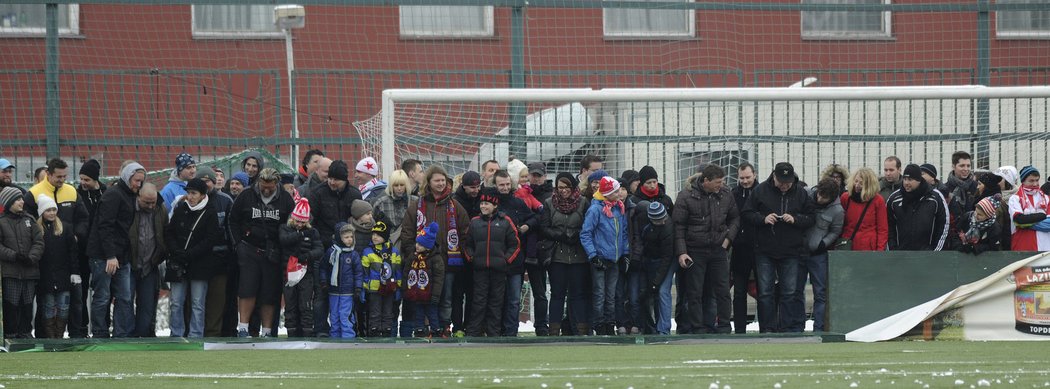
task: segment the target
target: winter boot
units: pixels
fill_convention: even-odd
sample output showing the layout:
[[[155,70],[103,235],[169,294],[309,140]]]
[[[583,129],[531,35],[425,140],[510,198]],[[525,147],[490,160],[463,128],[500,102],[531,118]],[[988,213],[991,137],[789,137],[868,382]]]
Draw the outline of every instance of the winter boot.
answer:
[[[380,337],[381,335],[381,331],[376,327],[371,327],[367,332],[366,337],[370,337],[371,338],[376,337]]]
[[[53,338],[60,339],[65,338],[65,330],[68,320],[56,316],[54,327]]]
[[[431,335],[429,329],[424,327],[425,328],[419,328],[414,331],[413,337],[418,338],[429,338]]]
[[[554,323],[556,322],[549,323],[549,327],[548,331],[550,336],[557,336],[561,335],[561,324],[560,322]],[[537,335],[539,335],[538,332]]]
[[[577,335],[580,336],[590,336],[591,334],[591,328],[589,324],[587,323],[578,323],[577,326]]]

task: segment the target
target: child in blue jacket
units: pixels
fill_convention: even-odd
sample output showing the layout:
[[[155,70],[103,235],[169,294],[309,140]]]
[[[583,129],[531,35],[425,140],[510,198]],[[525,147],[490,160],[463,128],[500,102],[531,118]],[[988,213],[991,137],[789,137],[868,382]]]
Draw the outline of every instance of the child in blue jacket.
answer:
[[[356,321],[354,310],[355,300],[364,301],[362,288],[363,280],[361,258],[354,249],[355,243],[354,239],[355,231],[353,226],[344,222],[335,226],[339,237],[328,250],[320,268],[320,273],[322,289],[328,292],[330,309],[330,337],[335,338],[355,338],[356,334],[354,329]]]
[[[598,335],[615,335],[615,294],[619,271],[616,262],[625,260],[628,253],[628,228],[625,205],[620,198],[620,183],[612,177],[603,177],[587,211],[580,234],[581,242],[592,266],[591,270],[593,291],[591,320]]]

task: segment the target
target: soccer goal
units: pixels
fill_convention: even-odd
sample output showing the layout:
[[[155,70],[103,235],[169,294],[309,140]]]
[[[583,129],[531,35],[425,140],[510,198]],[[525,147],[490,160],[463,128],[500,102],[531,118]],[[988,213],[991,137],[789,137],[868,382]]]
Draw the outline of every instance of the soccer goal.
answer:
[[[389,172],[404,159],[415,158],[427,164],[441,164],[454,176],[491,159],[505,165],[512,157],[527,162],[546,161],[550,176],[562,171],[579,172],[578,161],[586,154],[600,155],[611,175],[651,164],[661,175],[660,179],[672,194],[700,167],[711,162],[726,167],[732,177],[737,165],[746,162],[755,165],[762,179],[777,161],[792,161],[803,180],[815,181],[826,166],[835,162],[852,170],[864,166],[878,169],[886,156],[895,155],[907,163],[932,163],[947,170],[952,152],[962,149],[973,153],[976,168],[1032,164],[1047,166],[1050,86],[1002,87],[966,86],[915,86],[911,87],[838,87],[639,89],[392,89],[383,91],[382,112],[367,120],[354,123],[362,138],[367,152],[381,157],[382,165]]]

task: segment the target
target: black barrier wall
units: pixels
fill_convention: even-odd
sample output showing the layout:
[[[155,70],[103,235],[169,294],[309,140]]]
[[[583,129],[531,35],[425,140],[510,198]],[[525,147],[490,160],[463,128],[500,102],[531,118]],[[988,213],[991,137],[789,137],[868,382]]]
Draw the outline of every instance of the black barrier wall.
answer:
[[[977,256],[952,251],[942,252],[891,251],[883,252],[831,251],[829,257],[828,310],[828,332],[846,333],[936,298],[962,285],[976,281],[987,276],[1016,261],[1038,254],[1034,252],[986,252]]]

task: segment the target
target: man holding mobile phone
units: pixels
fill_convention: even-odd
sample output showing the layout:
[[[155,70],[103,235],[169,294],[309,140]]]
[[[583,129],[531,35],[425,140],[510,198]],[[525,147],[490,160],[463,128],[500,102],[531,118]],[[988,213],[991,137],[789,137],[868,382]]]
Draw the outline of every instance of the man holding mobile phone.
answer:
[[[705,167],[700,174],[690,178],[689,187],[679,193],[674,209],[673,216],[675,227],[675,250],[680,266],[688,272],[686,293],[685,297],[689,305],[688,323],[693,333],[703,333],[708,329],[703,325],[702,298],[705,284],[714,295],[716,306],[716,333],[730,333],[732,308],[729,290],[729,262],[727,251],[739,231],[740,221],[739,214],[733,194],[724,186],[725,170],[721,167],[713,164]]]
[[[743,217],[746,222],[756,226],[755,247],[760,332],[802,332],[805,324],[805,311],[799,309],[801,296],[796,288],[800,259],[808,253],[804,243],[804,232],[815,223],[813,202],[805,190],[798,185],[799,180],[791,163],[781,162],[775,165],[774,171],[766,181],[757,186],[754,193],[748,200],[743,211]],[[774,296],[774,285],[778,290],[781,300],[776,304]],[[779,305],[779,324],[776,319]]]

